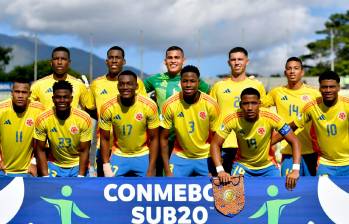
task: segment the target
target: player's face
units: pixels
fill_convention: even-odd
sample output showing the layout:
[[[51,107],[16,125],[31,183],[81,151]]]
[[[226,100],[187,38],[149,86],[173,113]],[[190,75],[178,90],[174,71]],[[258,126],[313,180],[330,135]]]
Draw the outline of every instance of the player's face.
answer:
[[[192,72],[186,72],[182,75],[181,80],[181,85],[182,91],[184,96],[195,96],[198,91],[199,83],[199,79],[196,73]]]
[[[331,102],[335,101],[338,97],[338,93],[340,89],[340,87],[339,83],[336,82],[336,80],[323,80],[320,82],[320,86],[319,90],[322,96],[324,101]]]
[[[11,91],[13,105],[14,104],[18,107],[22,107],[22,108],[27,106],[29,95],[30,97],[30,85],[27,83],[19,83],[15,82],[12,88],[12,93]]]
[[[185,59],[183,53],[179,50],[171,50],[173,51],[169,51],[166,53],[166,57],[164,61],[165,64],[169,73],[172,74],[178,74],[181,70],[183,66]]]
[[[300,82],[304,74],[304,70],[302,68],[300,63],[296,61],[289,61],[286,65],[284,73],[287,78],[288,82],[291,83],[296,83]]]
[[[51,65],[54,73],[58,75],[65,75],[68,71],[70,64],[70,60],[68,56],[68,53],[64,51],[57,51],[53,53],[53,56],[51,60]]]
[[[135,97],[137,88],[138,88],[137,80],[131,75],[122,75],[118,77],[118,90],[120,94],[120,97],[124,99],[129,99]]]
[[[245,119],[249,121],[254,121],[258,119],[259,113],[260,101],[256,95],[245,95],[241,98],[240,107],[242,109],[244,116]]]
[[[123,67],[123,66],[126,62],[124,59],[123,54],[122,56],[122,51],[118,50],[110,50],[107,56],[106,63],[106,64],[108,67],[109,73],[114,74],[118,74],[122,71]]]
[[[234,52],[236,53],[231,53],[229,58],[228,63],[231,69],[231,71],[234,76],[238,76],[245,73],[247,64],[249,63],[249,61],[247,57],[244,53],[240,52]]]
[[[73,99],[72,93],[69,90],[65,89],[59,89],[54,92],[52,97],[55,107],[57,111],[65,111],[70,110],[70,106]]]

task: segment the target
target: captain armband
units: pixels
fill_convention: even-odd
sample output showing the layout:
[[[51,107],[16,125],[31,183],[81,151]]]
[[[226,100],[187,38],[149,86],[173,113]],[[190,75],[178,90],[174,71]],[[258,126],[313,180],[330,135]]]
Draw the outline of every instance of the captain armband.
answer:
[[[284,124],[284,125],[278,132],[283,136],[287,135],[291,130],[291,128],[288,124]]]

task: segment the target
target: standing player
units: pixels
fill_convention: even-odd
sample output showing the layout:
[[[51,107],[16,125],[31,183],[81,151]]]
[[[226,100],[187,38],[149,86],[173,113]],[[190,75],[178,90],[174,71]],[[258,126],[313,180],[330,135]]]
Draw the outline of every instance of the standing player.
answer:
[[[71,60],[70,59],[70,51],[66,48],[61,46],[53,49],[52,54],[51,65],[54,73],[36,81],[31,88],[31,100],[39,101],[48,109],[52,107],[53,105],[52,99],[53,91],[52,87],[54,83],[60,80],[65,80],[71,83],[73,87],[73,100],[71,106],[75,108],[80,105],[82,109],[86,110],[91,116],[96,117],[95,112],[95,108],[93,99],[92,95],[82,81],[72,76],[67,73],[68,72]]]
[[[322,97],[318,98],[314,101],[310,102],[304,106],[302,113],[302,120],[297,120],[290,126],[296,126],[292,128],[303,127],[308,122],[312,122],[314,126],[320,149],[319,154],[319,165],[317,171],[317,175],[344,176],[349,176],[349,134],[348,130],[349,124],[349,99],[338,95],[340,88],[340,79],[337,73],[331,71],[327,71],[319,75],[320,91]]]
[[[160,135],[160,142],[165,174],[167,176],[172,176],[180,177],[201,175],[199,176],[206,176],[211,172],[212,164],[210,157],[208,140],[213,129],[215,122],[219,115],[219,108],[215,100],[206,94],[198,90],[200,73],[198,69],[194,66],[188,65],[181,70],[181,85],[182,91],[169,98],[165,103],[162,110],[163,119],[161,123],[162,129]],[[169,150],[168,143],[169,131],[173,126],[176,136],[176,142],[169,162]]]
[[[103,104],[118,95],[117,83],[118,75],[123,69],[123,67],[126,63],[124,50],[118,46],[112,46],[107,52],[107,57],[105,62],[108,68],[108,73],[105,75],[99,77],[92,82],[91,87],[91,91],[95,100],[97,111],[98,116],[100,115],[100,111]],[[103,172],[102,161],[100,154],[99,145],[99,139],[97,145],[96,155],[97,173],[98,176],[103,176]],[[146,96],[146,91],[143,83],[141,79],[136,79],[139,87],[136,92],[139,94]],[[99,136],[99,131],[97,131],[97,135]]]
[[[286,182],[287,188],[291,189],[295,187],[296,182],[299,177],[299,166],[300,161],[301,145],[289,126],[277,115],[263,108],[260,108],[261,101],[259,92],[253,88],[247,88],[242,91],[241,96],[240,109],[223,117],[220,122],[221,126],[217,129],[212,141],[210,150],[211,150],[212,159],[215,165],[220,181],[226,182],[229,181],[229,174],[225,172],[220,160],[220,148],[224,141],[224,139],[228,137],[230,133],[235,131],[239,147],[237,159],[233,166],[232,175],[243,174],[248,177],[253,176],[280,176],[280,172],[269,158],[269,154],[271,139],[271,135],[274,130],[278,131],[292,146],[293,152],[293,162],[294,160],[293,170],[287,175]]]
[[[274,88],[269,92],[263,103],[265,107],[275,106],[279,115],[285,119],[287,123],[297,120],[301,116],[301,112],[305,104],[316,99],[318,97],[320,97],[320,92],[317,90],[303,83],[302,80],[304,73],[302,62],[298,57],[292,57],[287,60],[284,73],[287,79],[287,85]],[[306,124],[304,129],[297,134],[298,139],[300,140],[302,147],[302,155],[300,171],[301,176],[316,175],[317,157],[317,153],[313,150],[312,138],[310,134],[311,126],[311,122]],[[292,150],[288,143],[282,151],[282,156],[281,175],[285,177],[292,168],[293,161],[292,158]]]
[[[180,79],[181,79],[180,75],[185,59],[184,53],[183,49],[177,46],[170,46],[166,51],[165,56],[164,63],[168,71],[164,73],[159,73],[152,76],[144,80],[145,88],[148,93],[153,91],[155,92],[155,96],[159,111],[160,112],[166,100],[171,96],[181,91]],[[209,85],[202,80],[200,80],[199,86],[199,90],[205,93],[209,93]],[[172,150],[175,138],[174,131],[171,129],[169,137],[169,149]],[[157,176],[162,176],[162,170],[163,166],[159,157],[157,164]]]
[[[43,112],[36,120],[34,137],[36,140],[36,153],[38,169],[42,176],[61,177],[81,177],[86,176],[89,158],[89,152],[92,136],[92,126],[90,116],[85,112],[71,106],[73,99],[72,93],[73,91],[73,86],[67,81],[58,81],[53,86],[53,99],[54,107]],[[45,147],[46,139],[48,139],[53,160],[48,162],[45,151]]]
[[[103,162],[103,169],[105,177],[120,176],[154,176],[159,143],[159,133],[158,135],[159,119],[156,104],[149,98],[135,94],[138,87],[137,80],[137,75],[131,71],[127,70],[122,72],[118,76],[118,86],[119,95],[110,100],[102,106],[99,123],[101,139],[101,154]],[[116,140],[116,147],[110,158],[110,131],[113,130],[113,134]]]
[[[258,90],[261,95],[262,99],[265,95],[265,90],[263,84],[259,81],[252,78],[247,77],[246,72],[246,68],[249,62],[247,50],[241,47],[236,47],[231,49],[228,55],[229,58],[228,63],[230,67],[231,71],[231,77],[218,82],[214,84],[211,90],[210,94],[218,103],[222,111],[223,116],[239,109],[240,95],[243,90],[248,87],[252,87]],[[235,156],[238,147],[235,133],[231,132],[229,136],[225,141],[222,147],[223,155],[223,165],[225,169],[230,172],[232,166],[232,162]]]
[[[35,121],[37,117],[44,109],[43,105],[38,102],[30,102],[29,98],[30,94],[30,85],[29,81],[21,79],[13,81],[12,92],[11,90],[12,99],[9,99],[0,103],[0,140],[1,144],[0,153],[0,176],[4,175],[13,176],[25,176],[36,175],[36,169],[35,162],[31,165],[31,161],[33,154],[33,143],[32,139]]]

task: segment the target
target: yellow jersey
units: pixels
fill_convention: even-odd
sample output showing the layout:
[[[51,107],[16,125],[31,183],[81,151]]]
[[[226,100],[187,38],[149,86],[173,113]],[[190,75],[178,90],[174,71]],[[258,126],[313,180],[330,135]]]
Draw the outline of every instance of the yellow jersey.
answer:
[[[235,112],[220,118],[220,127],[216,131],[217,134],[223,138],[226,139],[233,130],[236,134],[239,148],[236,160],[245,166],[250,169],[262,169],[272,165],[272,160],[270,154],[270,148],[271,136],[274,129],[284,136],[292,130],[281,117],[264,108],[260,108],[259,117],[256,122],[247,122],[243,116],[243,113],[240,109]]]
[[[210,92],[210,94],[218,103],[221,109],[223,117],[229,113],[237,111],[241,107],[239,106],[240,98],[240,94],[245,88],[252,87],[258,90],[260,94],[262,101],[266,94],[263,84],[259,81],[253,78],[248,77],[241,81],[234,81],[229,77],[214,84]],[[223,148],[237,148],[237,144],[236,137],[233,131],[228,138],[224,141]]]
[[[44,110],[44,106],[38,102],[30,102],[26,109],[23,113],[19,114],[14,111],[12,102],[11,98],[0,103],[0,137],[1,151],[4,168],[5,173],[27,173],[29,167],[33,152],[32,143],[32,139],[36,120],[38,115]]]
[[[161,126],[166,129],[174,128],[176,135],[175,145],[173,151],[178,156],[185,158],[193,158],[197,159],[208,158],[210,155],[209,150],[210,146],[209,142],[209,137],[210,131],[214,132],[215,124],[219,116],[220,110],[218,105],[214,99],[208,95],[200,91],[200,98],[195,104],[187,104],[184,100],[181,92],[179,92],[169,98],[164,104],[162,110],[162,117]]]
[[[92,140],[92,124],[90,116],[85,112],[79,109],[75,108],[71,108],[70,116],[65,120],[61,120],[56,117],[54,109],[47,110],[40,114],[36,121],[35,126],[34,138],[44,142],[47,138],[48,139],[51,151],[53,158],[53,162],[57,165],[61,167],[68,168],[79,165],[79,146],[80,142],[86,142]]]
[[[52,74],[45,77],[34,82],[31,88],[31,94],[30,99],[32,100],[41,102],[47,109],[52,107],[54,104],[52,99],[53,93],[53,84],[58,81],[54,78],[53,74]],[[65,80],[72,84],[73,88],[73,100],[71,106],[76,108],[80,105],[82,108],[86,108],[91,110],[95,109],[94,100],[90,91],[81,80],[74,77],[68,74]]]
[[[147,145],[147,129],[154,129],[159,127],[159,117],[156,103],[149,98],[137,94],[134,105],[127,107],[122,105],[119,97],[114,97],[102,106],[99,122],[99,128],[109,131],[113,130],[113,134],[116,141],[115,143],[116,147],[113,151],[114,154],[125,157],[130,157],[141,156],[149,153],[149,149]]]
[[[276,106],[277,114],[284,118],[287,123],[290,123],[295,120],[300,118],[303,107],[309,102],[312,101],[321,96],[320,92],[316,89],[310,86],[303,84],[300,88],[296,90],[290,89],[285,86],[276,87],[271,90],[263,100],[263,106],[268,107],[272,106]],[[297,133],[297,137],[302,145],[302,154],[308,154],[312,153],[317,150],[316,145],[312,142],[317,140],[312,138],[311,131],[311,121],[305,125],[304,129]],[[282,143],[283,148],[281,153],[290,155],[292,154],[292,150],[289,144],[284,140]]]
[[[320,154],[319,162],[321,164],[333,166],[349,166],[349,122],[348,118],[349,112],[349,98],[339,96],[335,105],[328,107],[324,104],[321,97],[318,98],[314,101],[310,102],[304,106],[302,120],[296,120],[295,122],[298,127],[303,127],[308,122],[312,121],[315,128],[316,135],[320,149],[319,156]]]

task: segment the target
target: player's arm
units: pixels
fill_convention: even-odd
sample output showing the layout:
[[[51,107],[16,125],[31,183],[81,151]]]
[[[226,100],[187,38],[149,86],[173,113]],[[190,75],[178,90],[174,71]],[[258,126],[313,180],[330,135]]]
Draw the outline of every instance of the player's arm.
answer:
[[[216,168],[217,173],[218,177],[221,182],[225,183],[229,182],[230,178],[230,175],[224,171],[224,169],[221,162],[221,150],[220,152],[221,147],[225,140],[225,139],[220,136],[216,133],[215,133],[211,142],[210,148],[210,152],[212,160]]]
[[[78,152],[79,150],[79,176],[85,176],[87,172],[89,161],[89,154],[91,143],[91,141],[87,141],[85,142],[80,142]]]
[[[291,146],[292,147],[293,161],[293,168],[291,172],[286,176],[286,188],[290,190],[291,190],[296,187],[296,183],[300,175],[299,172],[300,168],[301,152],[301,145],[294,133],[289,126],[290,125],[285,124],[279,131],[279,132]]]
[[[103,165],[103,169],[105,177],[113,177],[114,175],[112,171],[111,166],[109,162],[110,154],[110,132],[109,130],[105,130],[101,128],[100,129],[100,144],[101,154]]]
[[[34,150],[37,164],[38,175],[41,176],[47,177],[48,175],[48,167],[46,154],[45,149],[46,141],[42,141],[37,139],[35,139],[35,146]]]
[[[168,143],[169,133],[169,129],[163,128],[162,128],[160,132],[160,141],[161,155],[164,167],[164,171],[166,176],[171,176],[173,175],[170,169],[169,162],[169,156],[170,158],[169,151]]]
[[[156,167],[156,163],[158,155],[159,147],[159,128],[154,128],[156,129],[148,129],[147,134],[148,134],[149,142],[149,166],[147,172],[147,176],[155,176]]]
[[[271,145],[275,145],[276,144],[284,139],[284,135],[283,137],[279,132],[274,132],[276,133],[273,133],[271,141]],[[298,128],[298,127],[293,120],[292,122],[288,124],[294,133]]]
[[[34,155],[32,155],[31,163],[30,164],[28,168],[28,173],[32,175],[33,176],[37,176],[37,166],[36,159]],[[34,150],[36,146],[36,140],[35,142],[33,138],[32,140],[32,146]]]

